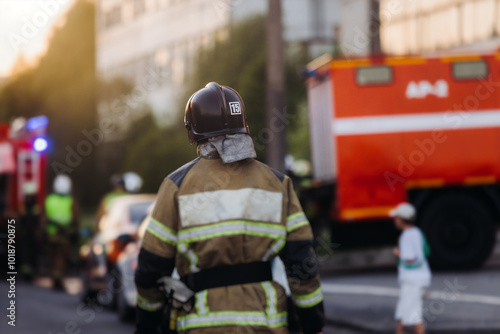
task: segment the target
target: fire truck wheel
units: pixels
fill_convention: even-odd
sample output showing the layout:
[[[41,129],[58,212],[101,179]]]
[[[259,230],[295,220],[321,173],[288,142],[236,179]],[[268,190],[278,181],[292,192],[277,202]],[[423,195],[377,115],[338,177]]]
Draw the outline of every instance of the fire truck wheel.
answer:
[[[438,269],[471,269],[480,267],[491,254],[495,241],[495,224],[491,213],[481,202],[469,196],[455,194],[451,194],[434,199],[423,211],[419,221],[425,233],[431,248],[431,255],[429,260],[432,267]]]

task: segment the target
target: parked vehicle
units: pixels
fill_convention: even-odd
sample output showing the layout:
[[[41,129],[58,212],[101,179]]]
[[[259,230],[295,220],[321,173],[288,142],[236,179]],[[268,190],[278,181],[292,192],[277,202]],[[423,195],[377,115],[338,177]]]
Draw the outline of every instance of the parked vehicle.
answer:
[[[117,297],[117,308],[119,319],[124,322],[130,321],[135,319],[135,310],[137,298],[137,292],[134,281],[135,270],[137,269],[138,257],[143,237],[150,219],[154,203],[148,208],[148,214],[141,223],[137,233],[136,239],[128,244],[118,258],[117,267],[120,279],[119,290]]]
[[[147,214],[147,210],[154,200],[156,195],[146,194],[140,194],[136,195],[126,195],[113,199],[110,203],[107,211],[98,222],[97,231],[92,240],[80,248],[80,255],[84,263],[83,286],[83,299],[92,298],[96,298],[99,303],[113,307],[116,303],[116,293],[118,290],[120,277],[116,266],[119,255],[123,252],[127,245],[135,240],[137,236],[137,232],[142,221]]]
[[[338,60],[322,57],[309,64],[307,80],[314,187],[306,189],[302,197],[312,199],[317,214],[310,217],[313,222],[328,222],[334,242],[342,247],[347,246],[358,247],[395,241],[394,231],[388,217],[388,211],[400,202],[409,201],[417,207],[418,223],[427,235],[432,251],[431,264],[442,268],[473,268],[481,266],[490,255],[494,245],[497,225],[500,220],[500,53],[492,54],[457,55],[442,57],[382,57],[362,59]]]
[[[46,185],[47,151],[49,143],[47,137],[46,132],[49,121],[46,116],[40,116],[29,119],[17,118],[11,124],[0,123],[0,236],[0,256],[3,261],[7,254],[7,232],[9,224],[18,230],[16,239],[19,244],[21,237],[20,229],[24,227],[19,225],[21,219],[30,213],[38,213],[44,204],[47,190]],[[8,221],[18,220],[16,226]]]

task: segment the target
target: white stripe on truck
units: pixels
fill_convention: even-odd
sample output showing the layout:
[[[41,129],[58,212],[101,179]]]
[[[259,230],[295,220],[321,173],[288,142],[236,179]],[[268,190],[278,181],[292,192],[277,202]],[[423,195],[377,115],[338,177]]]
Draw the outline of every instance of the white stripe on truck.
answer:
[[[456,130],[480,128],[489,128],[500,127],[500,109],[494,109],[492,110],[470,111],[449,111],[429,113],[402,115],[366,116],[357,117],[337,118],[332,122],[332,128],[333,134],[337,136],[356,135],[376,134],[410,132],[441,130]]]

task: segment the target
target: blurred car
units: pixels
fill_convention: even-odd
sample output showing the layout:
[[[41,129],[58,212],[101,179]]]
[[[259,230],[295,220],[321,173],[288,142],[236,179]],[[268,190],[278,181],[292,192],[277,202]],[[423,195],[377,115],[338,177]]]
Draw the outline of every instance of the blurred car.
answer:
[[[134,241],[137,237],[137,232],[142,221],[147,215],[147,211],[155,199],[156,195],[148,194],[139,194],[135,195],[127,195],[116,198],[111,201],[106,212],[99,220],[96,233],[90,242],[81,247],[80,252],[80,256],[84,263],[82,297],[83,301],[88,301],[87,298],[96,298],[99,303],[108,306],[115,306],[116,300],[116,293],[119,287],[119,272],[116,268],[117,260],[120,254],[124,251],[128,244]]]
[[[117,308],[119,319],[124,322],[133,320],[135,315],[135,311],[137,296],[137,292],[134,281],[135,269],[136,271],[138,260],[138,256],[143,238],[151,216],[154,205],[154,202],[148,209],[148,214],[143,220],[137,232],[137,236],[135,240],[127,244],[122,253],[118,257],[117,264],[116,266],[120,277],[118,293],[117,294]]]
[[[150,208],[148,214],[139,227],[136,240],[127,244],[125,248],[118,258],[116,267],[119,273],[120,280],[117,295],[117,310],[119,319],[124,322],[131,321],[134,319],[137,296],[137,291],[135,286],[134,277],[138,262],[138,255],[140,250],[142,239],[146,230],[149,221],[151,217],[151,213],[154,203]]]

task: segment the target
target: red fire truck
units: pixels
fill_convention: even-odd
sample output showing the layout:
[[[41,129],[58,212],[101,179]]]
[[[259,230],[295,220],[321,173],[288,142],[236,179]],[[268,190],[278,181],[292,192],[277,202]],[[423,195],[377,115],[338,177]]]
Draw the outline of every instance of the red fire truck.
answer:
[[[48,120],[44,115],[26,120],[20,117],[9,124],[0,124],[0,235],[0,248],[3,253],[6,249],[3,244],[6,239],[7,219],[17,219],[22,217],[26,214],[27,206],[31,206],[34,211],[39,211],[44,202],[46,193],[46,164],[47,160],[46,153],[48,146],[46,135]]]
[[[362,240],[361,244],[383,239],[389,225],[388,211],[400,202],[409,201],[418,209],[418,224],[425,232],[432,248],[431,264],[446,268],[471,268],[481,266],[493,250],[497,226],[500,219],[500,53],[476,55],[455,55],[443,57],[385,57],[364,59],[334,60],[324,56],[308,64],[307,82],[313,169],[314,178],[322,185],[314,191],[324,191],[316,203],[323,207],[323,218],[331,222],[333,239],[341,245],[352,240]]]

